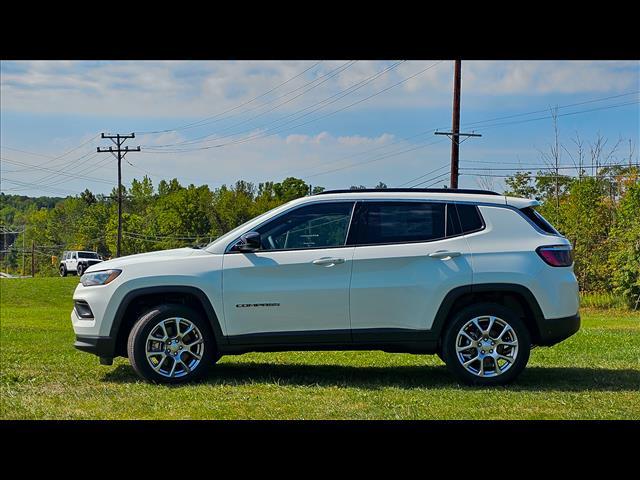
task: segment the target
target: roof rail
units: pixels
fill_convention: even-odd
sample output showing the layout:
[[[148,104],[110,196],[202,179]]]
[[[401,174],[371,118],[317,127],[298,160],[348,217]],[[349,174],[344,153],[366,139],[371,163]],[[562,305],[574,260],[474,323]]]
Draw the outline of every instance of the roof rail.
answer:
[[[447,193],[470,194],[501,195],[498,193],[490,190],[470,189],[458,189],[442,188],[438,189],[426,188],[385,188],[383,189],[349,189],[327,190],[317,193],[317,195],[340,193],[365,193],[378,192],[401,193]]]

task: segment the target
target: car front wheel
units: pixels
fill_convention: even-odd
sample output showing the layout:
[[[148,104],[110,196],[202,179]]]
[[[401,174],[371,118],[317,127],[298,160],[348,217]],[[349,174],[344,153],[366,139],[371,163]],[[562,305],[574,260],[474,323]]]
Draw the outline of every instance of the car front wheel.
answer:
[[[82,276],[84,270],[84,266],[81,264],[80,263],[77,267],[77,274],[78,276]]]
[[[161,305],[152,309],[140,317],[130,333],[127,347],[129,360],[137,374],[145,380],[158,383],[182,383],[192,381],[202,377],[217,358],[214,338],[210,327],[204,318],[193,309],[180,305]]]
[[[459,312],[449,325],[444,337],[442,352],[443,358],[449,369],[458,379],[467,384],[483,386],[504,384],[513,380],[525,367],[529,359],[531,344],[530,335],[525,324],[515,313],[499,304],[486,303],[468,307]]]

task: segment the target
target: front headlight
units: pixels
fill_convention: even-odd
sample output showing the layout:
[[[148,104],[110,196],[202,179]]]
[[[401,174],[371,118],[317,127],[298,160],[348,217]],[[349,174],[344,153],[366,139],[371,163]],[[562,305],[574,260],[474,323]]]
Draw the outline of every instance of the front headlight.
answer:
[[[121,270],[115,269],[106,270],[86,273],[81,277],[80,281],[84,287],[88,286],[105,285],[109,283],[115,279],[121,272]]]

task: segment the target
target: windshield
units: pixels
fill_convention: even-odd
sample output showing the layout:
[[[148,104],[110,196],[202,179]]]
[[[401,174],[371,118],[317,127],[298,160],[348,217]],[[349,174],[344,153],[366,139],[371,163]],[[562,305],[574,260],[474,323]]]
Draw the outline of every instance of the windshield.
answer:
[[[78,257],[81,258],[93,259],[97,259],[99,258],[97,253],[89,252],[78,252]]]

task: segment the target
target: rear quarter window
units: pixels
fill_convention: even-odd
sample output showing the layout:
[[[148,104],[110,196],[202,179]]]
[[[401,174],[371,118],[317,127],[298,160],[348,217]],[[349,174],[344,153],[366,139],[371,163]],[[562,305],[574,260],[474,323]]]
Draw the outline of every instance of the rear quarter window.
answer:
[[[558,236],[560,235],[558,231],[538,212],[532,207],[526,207],[519,210],[539,228],[550,235],[554,235]]]
[[[447,207],[447,237],[470,233],[480,230],[485,226],[477,206],[466,204],[449,204]]]

